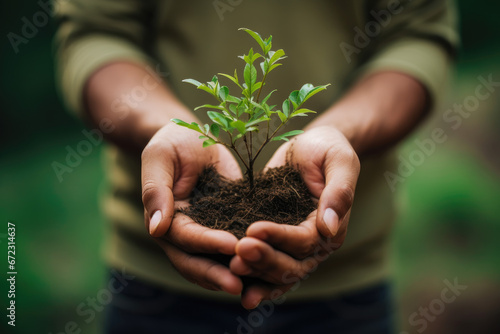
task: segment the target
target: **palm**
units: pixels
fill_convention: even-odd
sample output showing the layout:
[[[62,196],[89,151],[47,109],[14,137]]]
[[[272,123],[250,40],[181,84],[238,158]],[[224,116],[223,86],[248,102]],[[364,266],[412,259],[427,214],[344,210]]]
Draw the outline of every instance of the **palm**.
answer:
[[[254,307],[259,300],[269,299],[275,289],[284,293],[294,285],[287,282],[291,273],[298,280],[306,277],[313,268],[326,259],[327,255],[341,246],[345,238],[354,191],[359,171],[359,159],[343,135],[331,128],[314,128],[286,143],[279,148],[266,166],[266,168],[277,167],[289,163],[298,168],[314,199],[318,200],[318,209],[311,212],[307,219],[297,226],[282,225],[271,222],[256,222],[249,227],[245,237],[239,241],[236,247],[236,255],[230,264],[231,271],[236,274],[258,277],[267,282],[266,284],[248,287],[242,297],[242,304],[248,308]],[[259,258],[255,256],[256,252],[260,254]]]
[[[205,253],[234,255],[237,238],[227,232],[212,230],[195,223],[188,217],[180,213],[175,214],[176,209],[188,204],[188,198],[196,184],[199,174],[207,167],[213,165],[220,174],[228,178],[232,179],[241,177],[241,172],[236,162],[227,149],[218,145],[207,149],[202,147],[201,142],[196,135],[189,130],[177,127],[173,124],[164,127],[156,133],[142,154],[142,170],[143,200],[145,208],[145,222],[156,241],[163,249],[174,267],[188,280],[208,289],[223,290],[233,294],[241,294],[242,286],[241,280],[230,272],[228,268],[204,257],[195,254]],[[159,213],[160,219],[151,230],[152,216]]]

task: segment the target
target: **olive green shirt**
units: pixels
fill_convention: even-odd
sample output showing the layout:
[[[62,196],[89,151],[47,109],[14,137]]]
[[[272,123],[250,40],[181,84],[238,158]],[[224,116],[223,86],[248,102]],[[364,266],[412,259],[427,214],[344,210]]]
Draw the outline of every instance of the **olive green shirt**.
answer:
[[[264,38],[273,34],[273,49],[283,48],[288,57],[270,76],[266,86],[278,89],[272,99],[277,103],[307,82],[317,85],[332,83],[328,90],[317,95],[306,106],[320,112],[326,110],[354,80],[374,72],[388,70],[405,73],[420,81],[427,89],[434,104],[444,88],[452,54],[458,41],[453,7],[447,1],[329,1],[325,0],[303,1],[294,0],[282,1],[248,0],[244,1],[100,0],[62,0],[56,2],[56,13],[60,28],[56,37],[60,86],[68,108],[83,115],[82,90],[90,75],[105,64],[123,60],[146,64],[165,78],[181,100],[190,108],[210,102],[207,95],[180,81],[190,77],[206,83],[217,73],[233,73],[235,68],[241,71],[243,62],[238,56],[258,47],[252,39],[237,28],[246,27],[259,32]],[[389,236],[396,212],[392,192],[384,177],[384,172],[394,168],[393,154],[388,153],[363,160],[346,240],[341,249],[335,252],[295,291],[286,296],[291,299],[320,298],[370,285],[388,278],[390,271],[388,256]],[[233,299],[238,297],[206,290],[187,281],[176,272],[161,249],[152,240],[144,227],[140,177],[140,157],[125,152],[110,143],[104,152],[108,185],[102,199],[104,210],[110,225],[105,248],[105,257],[110,266],[125,269],[143,280],[185,293]],[[301,128],[314,117],[300,117],[298,121],[293,120],[288,129]],[[268,148],[261,157],[260,168],[268,160],[277,144]],[[200,112],[199,117],[207,122]]]

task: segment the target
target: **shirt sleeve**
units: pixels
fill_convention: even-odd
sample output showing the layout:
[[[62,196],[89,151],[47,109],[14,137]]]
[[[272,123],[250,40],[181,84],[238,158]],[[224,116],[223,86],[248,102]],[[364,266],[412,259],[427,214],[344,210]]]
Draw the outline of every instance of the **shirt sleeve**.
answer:
[[[380,32],[366,48],[366,52],[360,53],[361,59],[361,65],[355,77],[365,76],[372,73],[385,70],[392,70],[408,74],[423,84],[427,89],[433,106],[447,85],[448,73],[459,42],[456,26],[456,11],[451,1],[441,0],[421,0],[405,1],[383,0],[384,1],[369,1],[366,12],[366,24],[363,30],[368,38],[376,32],[376,22],[380,27]]]
[[[135,62],[147,66],[152,62],[148,54],[147,40],[151,17],[150,1],[144,0],[122,0],[118,1],[106,0],[77,0],[67,1],[57,0],[55,4],[55,15],[58,25],[58,30],[55,37],[56,55],[57,79],[62,96],[68,109],[82,116],[83,112],[82,93],[86,82],[91,74],[106,64],[120,60]]]

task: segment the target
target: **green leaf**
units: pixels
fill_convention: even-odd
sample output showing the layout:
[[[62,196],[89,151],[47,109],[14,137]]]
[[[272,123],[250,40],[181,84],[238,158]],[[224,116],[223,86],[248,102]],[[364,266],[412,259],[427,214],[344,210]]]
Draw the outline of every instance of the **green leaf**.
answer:
[[[204,134],[208,135],[210,128],[208,124],[204,124]]]
[[[269,66],[268,60],[266,58],[266,60],[260,63],[260,65],[263,75],[265,75],[267,73]]]
[[[263,57],[261,54],[257,53],[256,53],[252,56],[251,63],[252,63],[259,58]]]
[[[210,131],[217,139],[219,136],[220,128],[218,124],[213,123],[213,124],[210,125]]]
[[[270,55],[271,56],[270,61],[271,64],[273,64],[282,59],[286,58],[285,55],[285,53],[283,49],[280,49],[275,52],[270,52],[269,56]]]
[[[214,93],[214,89],[211,88],[204,84],[202,84],[197,88],[203,90],[212,95],[216,97],[217,97],[216,93]]]
[[[215,75],[214,75],[211,81],[216,84],[218,83],[218,77]]]
[[[239,83],[238,78],[236,74],[236,69],[235,71],[235,75],[234,77],[230,75],[222,73],[217,73],[220,75],[225,77],[229,79],[239,87],[241,88],[241,85]]]
[[[262,87],[262,82],[258,82],[252,86],[251,94],[252,94],[259,89],[260,89],[261,85]]]
[[[269,120],[269,117],[265,116],[263,116],[248,122],[246,125],[248,131],[248,127],[250,127],[256,124]]]
[[[247,63],[244,69],[244,79],[246,84],[249,88],[253,86],[256,81],[257,75],[257,71],[254,65],[248,64]]]
[[[328,86],[330,86],[330,84],[326,84],[328,85],[325,85],[314,87],[308,91],[306,95],[304,97],[301,102],[301,104],[305,103],[308,99],[320,92],[327,89]],[[309,85],[307,84],[302,87]],[[302,88],[301,89],[302,91]]]
[[[277,112],[280,119],[282,123],[285,123],[287,121],[287,117],[283,112],[279,111]]]
[[[251,87],[251,66],[250,64],[246,64],[244,70],[244,78],[247,89],[249,87]]]
[[[184,82],[192,84],[197,87],[198,87],[203,84],[202,83],[196,80],[192,79],[185,79],[181,81]]]
[[[232,104],[230,105],[229,106],[229,110],[235,115],[237,115],[237,105]]]
[[[311,90],[312,91],[314,88],[315,87],[311,84],[307,83],[303,85],[299,91],[298,98],[299,104],[303,103],[304,100]]]
[[[253,57],[254,55],[253,48],[250,48],[249,52],[247,53],[249,54],[243,55],[243,60],[248,64],[252,64],[253,62]]]
[[[185,79],[181,81],[184,82],[189,83],[197,87],[197,89],[203,90],[207,92],[212,95],[214,95],[214,91],[206,85],[196,80],[192,79]]]
[[[244,122],[240,120],[236,120],[236,121],[231,122],[231,126],[237,129],[241,134],[245,134],[246,132],[246,126],[245,122]]]
[[[246,28],[241,28],[238,30],[243,30],[245,31],[256,40],[259,45],[264,52],[264,53],[268,53],[266,51],[266,45],[264,41],[260,35],[258,33]]]
[[[219,90],[219,97],[220,97],[222,101],[226,101],[229,94],[229,90],[227,86],[221,86]]]
[[[260,104],[256,102],[252,99],[251,101],[250,99],[250,103],[256,108],[258,109],[256,110],[264,110],[264,107]]]
[[[234,77],[236,81],[236,82],[239,86],[239,80],[236,68],[234,71]]]
[[[238,118],[245,112],[247,108],[244,100],[241,100],[239,104],[237,106],[237,111],[236,115]]]
[[[272,35],[270,36],[265,40],[264,39],[264,44],[267,46],[271,45],[272,39]]]
[[[212,81],[208,82],[207,83],[208,89],[209,87],[212,91],[213,93],[216,89],[217,85],[218,84]]]
[[[286,99],[283,103],[282,105],[283,113],[287,118],[288,118],[288,117],[290,113],[290,104],[289,99]]]
[[[207,104],[199,106],[194,109],[196,111],[202,108],[207,108],[214,109],[225,110],[225,108],[223,106],[219,105],[214,105]]]
[[[272,47],[272,36],[269,36],[264,42],[266,46],[266,49],[265,54],[267,55],[270,51]]]
[[[300,134],[304,132],[303,130],[293,130],[291,131],[290,131],[272,138],[271,141],[275,141],[282,140],[289,141],[288,137]]]
[[[234,145],[235,141],[243,136],[243,134],[239,133],[241,134],[236,135],[233,139],[233,143]]]
[[[202,134],[205,134],[202,127],[198,124],[195,122],[191,122],[193,123],[189,124],[179,119],[171,119],[171,121],[172,121],[178,125],[185,127],[198,132]]]
[[[189,127],[189,123],[186,122],[179,119],[177,119],[173,118],[172,120],[171,118],[171,121],[178,125],[186,127]]]
[[[267,117],[270,117],[271,115],[271,111],[269,105],[266,103],[262,103],[263,108],[264,106],[264,111]]]
[[[207,147],[218,143],[213,139],[210,138],[206,140],[203,143],[203,147]]]
[[[299,92],[300,91],[296,90],[292,92],[291,92],[289,96],[289,100],[290,100],[294,108],[292,109],[296,109],[297,108],[299,104],[298,101],[298,96]]]
[[[263,101],[260,103],[264,105],[275,91],[277,91],[277,89],[276,89],[272,91],[262,100]]]
[[[283,65],[281,63],[278,63],[274,64],[270,67],[269,72],[270,72],[277,67]]]
[[[259,118],[264,114],[265,114],[265,109],[258,108],[260,109],[256,109],[253,114],[250,120],[248,121],[252,121]]]
[[[293,112],[290,116],[290,117],[301,116],[308,116],[305,114],[310,113],[315,113],[317,112],[309,109],[303,108],[301,108]]]
[[[239,103],[241,100],[240,98],[230,95],[228,95],[226,101],[235,103]]]
[[[215,123],[220,125],[223,129],[227,131],[229,128],[230,120],[224,115],[218,112],[212,111],[208,111],[207,114],[211,120]]]

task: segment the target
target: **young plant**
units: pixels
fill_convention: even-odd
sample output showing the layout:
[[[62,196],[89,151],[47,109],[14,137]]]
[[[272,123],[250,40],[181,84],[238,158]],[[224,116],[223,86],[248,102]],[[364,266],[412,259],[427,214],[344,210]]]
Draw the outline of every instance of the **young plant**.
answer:
[[[215,144],[221,144],[233,150],[246,168],[246,176],[252,189],[254,182],[254,163],[264,147],[271,141],[283,140],[288,141],[289,137],[302,133],[302,130],[294,130],[279,134],[279,130],[292,118],[302,116],[316,112],[301,106],[312,96],[325,89],[330,85],[316,86],[305,84],[298,90],[291,92],[289,96],[281,105],[281,110],[275,110],[276,105],[268,104],[270,97],[277,90],[272,90],[260,101],[262,91],[269,73],[281,65],[280,61],[286,57],[283,50],[272,51],[272,35],[264,40],[257,32],[244,28],[240,28],[248,33],[259,44],[263,54],[253,52],[252,47],[247,54],[239,57],[244,60],[243,81],[239,78],[236,69],[233,76],[226,74],[218,73],[234,83],[241,91],[241,96],[230,95],[228,87],[221,85],[217,76],[205,84],[193,79],[186,79],[182,81],[191,84],[213,96],[219,104],[207,104],[197,107],[195,111],[202,108],[208,109],[207,114],[213,123],[201,125],[195,122],[190,124],[179,119],[171,119],[177,124],[199,132],[203,140],[203,148]],[[254,147],[253,132],[265,131],[266,135],[263,143],[258,147]],[[243,157],[241,152],[236,148],[240,141],[244,142],[247,158]],[[260,68],[262,72],[262,80],[258,82],[258,71],[254,63],[260,59]],[[271,128],[270,121],[275,118],[280,119],[278,127]],[[221,130],[225,132],[228,138],[221,139]]]

